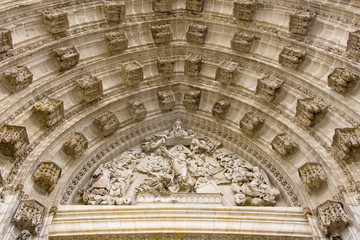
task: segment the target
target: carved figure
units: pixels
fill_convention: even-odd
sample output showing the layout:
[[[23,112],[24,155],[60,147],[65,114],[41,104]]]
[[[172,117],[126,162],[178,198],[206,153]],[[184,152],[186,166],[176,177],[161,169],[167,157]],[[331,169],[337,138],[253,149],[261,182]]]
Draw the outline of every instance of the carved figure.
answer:
[[[290,15],[290,19],[289,30],[292,33],[306,36],[311,26],[315,20],[317,14],[314,12],[309,10],[307,11],[303,10],[299,10],[294,13]]]
[[[74,156],[72,157],[76,158],[82,155],[85,150],[87,149],[88,145],[88,141],[84,135],[83,133],[78,132],[74,132],[67,141],[63,144],[63,148],[66,154],[69,155]]]
[[[173,0],[152,0],[152,8],[154,12],[171,12],[172,10],[172,6]]]
[[[0,28],[0,53],[2,53],[8,51],[8,50],[13,48],[12,42],[11,31],[7,29],[3,28]]]
[[[128,110],[130,115],[132,116],[133,120],[141,120],[145,118],[147,114],[147,110],[144,103],[141,99],[132,99],[134,100],[129,100],[127,104],[127,108]]]
[[[204,44],[208,29],[208,27],[204,25],[198,24],[189,24],[188,29],[186,33],[186,38],[188,42],[193,43],[200,44]]]
[[[162,91],[158,91],[158,97],[160,109],[162,111],[170,111],[174,108],[176,103],[175,96],[174,92],[171,90],[164,90]]]
[[[328,86],[332,88],[335,91],[341,94],[344,94],[350,91],[355,85],[359,79],[360,77],[357,75],[348,71],[344,68],[335,68],[332,73],[328,76]]]
[[[320,118],[324,116],[329,106],[325,101],[317,98],[306,98],[304,99],[298,99],[297,102],[296,113],[295,115],[301,123],[305,125],[310,127],[316,124],[316,123]]]
[[[57,182],[61,175],[61,168],[53,162],[42,162],[37,168],[34,173],[33,175],[33,179],[36,184],[49,193],[53,191]]]
[[[315,162],[309,162],[303,165],[298,169],[299,175],[302,181],[305,186],[307,192],[311,192],[311,190],[315,188],[319,188],[321,184],[322,183],[326,181],[326,176],[320,164]]]
[[[26,153],[26,148],[29,143],[27,132],[25,127],[12,125],[5,125],[1,128],[0,135],[0,149],[1,153],[5,156],[16,157],[23,157]]]
[[[259,130],[264,123],[265,120],[259,116],[258,116],[253,112],[249,112],[244,115],[240,122],[240,129],[246,134],[252,136],[256,133],[255,132]]]
[[[358,150],[360,146],[360,130],[357,128],[335,128],[335,133],[333,137],[333,141],[331,146],[333,147],[332,153],[334,157],[341,161],[349,161],[354,160],[355,154]]]
[[[285,46],[279,56],[279,63],[284,66],[297,70],[300,66],[303,61],[304,63],[307,53],[305,50],[300,49],[293,46]]]
[[[215,102],[213,107],[212,110],[212,115],[216,118],[224,120],[226,116],[230,108],[231,102],[229,100],[225,99],[219,99],[219,100]]]
[[[231,46],[235,51],[248,53],[249,52],[250,52],[251,47],[255,39],[255,36],[252,34],[248,32],[235,32],[231,41]]]
[[[120,124],[118,119],[114,113],[110,111],[106,111],[95,118],[94,123],[96,125],[102,130],[104,138],[105,137],[109,135],[115,131],[120,128]]]
[[[201,97],[201,90],[196,89],[193,89],[189,90],[184,93],[183,104],[188,110],[197,110],[199,106]]]
[[[125,82],[128,86],[133,86],[139,84],[142,80],[143,82],[143,67],[139,62],[135,60],[136,61],[131,61],[127,62],[122,65],[122,71],[121,73],[123,78]]]
[[[319,205],[316,209],[316,214],[322,230],[325,235],[329,236],[336,233],[342,232],[349,224],[349,219],[347,215],[345,213],[340,203],[335,201],[333,201],[329,200]]]
[[[289,135],[288,137],[286,133],[282,133],[277,135],[276,135],[271,144],[273,150],[280,154],[282,156],[287,156],[295,152],[295,151],[298,147],[297,143],[295,143]]]
[[[167,79],[171,78],[173,75],[175,61],[167,57],[159,57],[161,58],[157,58],[157,66],[158,72],[159,74],[162,78]]]
[[[95,101],[99,99],[103,96],[103,88],[102,81],[96,77],[95,77],[91,75],[86,75],[76,81],[77,89],[83,100],[88,103]]]
[[[126,10],[126,6],[125,2],[121,1],[109,1],[105,0],[104,2],[103,0],[103,8],[105,16],[107,22],[112,23],[120,23],[125,20]]]
[[[186,0],[185,5],[185,9],[189,11],[198,12],[199,12],[203,11],[205,2],[205,0]]]
[[[66,32],[69,28],[69,24],[67,12],[61,9],[53,9],[48,11],[47,11],[42,14],[44,22],[47,26],[48,31],[53,34],[57,34]]]
[[[170,24],[164,24],[160,25],[155,25],[150,27],[153,39],[155,43],[156,44],[170,43],[172,37],[172,33],[170,28]]]
[[[45,98],[36,103],[33,107],[33,110],[38,117],[41,122],[47,127],[52,127],[54,126],[64,119],[64,108],[63,101],[61,100],[54,99],[47,97],[45,97]]]
[[[188,55],[185,60],[184,71],[186,76],[197,77],[201,70],[202,58],[201,56],[197,55]]]
[[[234,1],[233,15],[235,19],[246,21],[252,21],[252,19],[256,11],[257,7],[257,0],[238,0]]]
[[[273,101],[276,97],[281,91],[281,89],[285,81],[279,78],[274,75],[268,75],[264,77],[257,80],[256,94],[260,96],[263,99],[267,101]]]
[[[216,72],[216,81],[217,81],[223,84],[229,85],[234,79],[237,73],[237,69],[238,65],[236,62],[226,60],[222,60],[218,66]]]
[[[43,221],[45,212],[45,208],[42,204],[35,200],[22,200],[19,205],[13,217],[12,221],[16,227],[20,229],[21,230],[26,230],[30,232],[31,234],[35,235],[39,233],[40,231],[41,225]]]
[[[66,70],[71,68],[78,64],[79,60],[79,55],[80,57],[78,50],[73,46],[69,47],[64,47],[53,49],[53,56],[54,54],[57,58],[58,63],[60,67],[60,70]]]
[[[128,47],[128,39],[124,31],[117,31],[119,32],[114,32],[106,33],[105,35],[105,39],[107,42],[109,51],[122,51],[127,49]]]
[[[25,88],[32,83],[33,77],[33,75],[29,69],[25,66],[17,66],[17,67],[4,71],[2,77],[2,81],[5,86],[12,92],[16,92],[21,90]]]

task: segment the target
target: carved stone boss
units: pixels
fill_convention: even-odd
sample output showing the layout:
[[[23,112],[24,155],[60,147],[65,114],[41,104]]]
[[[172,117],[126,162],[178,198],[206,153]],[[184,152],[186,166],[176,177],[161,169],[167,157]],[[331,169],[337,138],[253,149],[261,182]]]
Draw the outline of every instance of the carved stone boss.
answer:
[[[287,46],[285,47],[284,47],[279,56],[279,63],[284,66],[297,70],[300,66],[305,60],[307,53],[306,51],[293,46]]]
[[[172,33],[170,28],[170,24],[164,24],[160,25],[155,25],[150,27],[153,39],[156,45],[157,44],[168,43],[170,42],[172,37]]]
[[[355,155],[355,154],[358,150],[360,146],[360,130],[357,128],[337,128],[333,137],[333,140],[332,145],[333,149],[332,152],[335,158],[342,161],[349,161],[354,159]]]
[[[320,118],[324,116],[329,106],[326,102],[320,99],[316,98],[307,98],[303,99],[298,99],[297,102],[296,113],[295,115],[301,123],[305,125],[310,127],[316,124],[316,123]]]
[[[240,128],[242,131],[243,132],[248,135],[253,136],[257,130],[258,131],[261,128],[264,123],[265,120],[261,117],[257,115],[253,112],[247,112],[241,120],[240,123]]]
[[[52,162],[42,162],[37,168],[34,173],[33,175],[33,179],[36,184],[49,193],[53,191],[57,182],[61,175],[61,169],[59,166]]]
[[[276,136],[271,143],[271,145],[274,151],[275,151],[279,154],[284,157],[289,155],[295,152],[298,147],[297,143],[294,142],[290,136],[289,137],[286,133],[282,133],[277,135]]]
[[[315,162],[308,162],[300,167],[298,170],[299,174],[301,180],[305,186],[307,192],[311,192],[313,188],[319,188],[321,184],[321,183],[326,182],[326,176],[320,164]]]
[[[248,53],[250,50],[253,43],[255,39],[255,37],[253,34],[246,32],[235,32],[231,41],[231,46],[235,51]]]
[[[201,90],[199,89],[192,89],[185,91],[183,101],[183,105],[184,105],[186,109],[191,110],[197,110],[199,106],[201,97]]]
[[[29,143],[28,137],[27,135],[26,128],[22,126],[6,125],[5,125],[1,128],[0,135],[0,149],[1,153],[5,156],[15,157],[19,157],[24,156],[26,149],[26,147]]]
[[[65,70],[69,69],[74,66],[78,64],[79,60],[79,53],[75,47],[73,46],[69,47],[65,47],[57,48],[53,50],[53,54],[57,57],[57,60],[59,64],[60,68],[60,70]]]
[[[46,97],[40,101],[36,103],[33,107],[34,112],[36,113],[39,118],[40,121],[47,127],[51,127],[55,125],[64,119],[64,108],[63,101]]]
[[[69,28],[69,24],[67,12],[61,9],[55,9],[44,12],[42,14],[44,22],[47,26],[48,31],[53,34],[57,34],[66,32]]]
[[[108,47],[109,51],[122,51],[128,48],[128,39],[124,31],[117,31],[119,32],[114,32],[106,33],[105,35],[105,39],[108,44]]]
[[[332,73],[328,76],[328,86],[332,88],[335,91],[341,94],[344,94],[350,91],[359,79],[359,76],[346,70],[345,68],[335,68]]]
[[[131,61],[127,62],[122,65],[122,69],[121,73],[123,78],[124,78],[125,83],[129,86],[133,86],[139,84],[143,79],[143,67],[139,62],[135,60],[136,61]]]
[[[185,60],[184,70],[185,74],[186,75],[192,77],[197,77],[201,71],[202,57],[198,55],[188,55]]]
[[[231,104],[231,103],[229,100],[225,99],[220,99],[214,103],[212,110],[212,114],[215,118],[223,120],[226,116],[230,108]]]
[[[159,75],[163,78],[167,79],[172,77],[173,75],[174,68],[175,62],[174,60],[168,57],[161,57],[157,58],[157,67]]]
[[[204,44],[206,36],[208,31],[208,27],[204,25],[199,24],[195,24],[191,23],[193,24],[189,24],[188,29],[186,33],[186,38],[188,42],[193,43],[200,44]]]
[[[161,90],[159,91],[158,92],[158,96],[159,106],[161,111],[170,111],[174,108],[176,103],[175,96],[174,92],[171,90]]]
[[[114,113],[110,111],[106,111],[95,118],[94,123],[102,132],[105,137],[109,135],[115,131],[120,128],[120,123],[118,119]]]
[[[217,68],[216,73],[216,81],[217,81],[223,84],[229,85],[234,79],[237,73],[237,71],[238,63],[232,61],[226,60],[222,60],[224,61],[221,61]]]
[[[34,235],[38,234],[40,232],[41,226],[42,225],[45,213],[45,208],[42,204],[35,200],[22,200],[19,205],[13,217],[12,221],[15,225],[15,226],[21,230],[27,230]]]
[[[299,10],[294,13],[290,15],[290,19],[289,30],[291,33],[303,35],[307,35],[310,27],[313,23],[316,17],[316,13],[315,12],[302,10]]]
[[[96,77],[95,77],[91,75],[86,75],[76,81],[77,89],[80,95],[85,102],[89,103],[95,101],[99,99],[103,96],[103,88],[102,81]]]
[[[236,19],[246,21],[251,21],[256,11],[257,7],[257,0],[237,0],[235,1],[234,2],[233,15]]]
[[[16,92],[21,90],[25,88],[32,83],[33,77],[33,75],[29,69],[25,66],[17,66],[17,67],[7,70],[4,71],[2,77],[2,81],[5,86],[12,92]]]
[[[280,78],[273,75],[269,75],[271,76],[266,76],[262,78],[258,79],[257,84],[256,90],[256,94],[260,96],[263,99],[267,101],[273,101],[276,97],[281,91],[281,89],[284,83],[284,80]]]
[[[2,53],[8,51],[8,50],[13,48],[12,42],[11,31],[7,29],[3,28],[0,28],[0,53]]]
[[[147,114],[147,110],[144,103],[141,99],[132,99],[134,100],[129,100],[127,104],[127,108],[128,110],[130,115],[132,116],[133,120],[141,120],[145,118]]]
[[[78,132],[74,132],[67,141],[63,144],[63,148],[66,154],[76,158],[82,155],[84,151],[88,148],[88,141],[84,135],[83,133]]]
[[[122,1],[103,1],[103,7],[105,15],[107,22],[112,23],[121,23],[125,18],[126,10],[126,6],[124,2]]]

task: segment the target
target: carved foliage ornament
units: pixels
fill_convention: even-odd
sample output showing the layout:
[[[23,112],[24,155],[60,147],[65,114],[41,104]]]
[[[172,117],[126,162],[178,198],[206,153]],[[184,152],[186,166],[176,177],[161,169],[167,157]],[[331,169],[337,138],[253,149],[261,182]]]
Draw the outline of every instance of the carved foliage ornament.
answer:
[[[208,31],[208,27],[204,25],[198,24],[190,24],[186,33],[186,38],[188,42],[193,43],[200,44],[204,44],[206,36]]]
[[[251,21],[256,11],[257,7],[257,0],[237,0],[235,1],[234,2],[233,15],[236,19],[246,21]]]
[[[230,108],[231,104],[231,103],[229,100],[225,99],[220,99],[214,103],[212,110],[212,114],[215,118],[223,120],[226,116]]]
[[[199,89],[192,89],[185,91],[183,101],[183,105],[184,105],[186,109],[191,110],[197,110],[199,106],[201,97],[201,90]]]
[[[264,123],[265,120],[261,117],[257,115],[253,112],[249,112],[244,115],[240,122],[240,128],[242,131],[243,132],[248,135],[253,136],[257,130],[258,131],[261,128]]]
[[[118,119],[114,113],[110,111],[107,111],[102,114],[99,115],[95,118],[94,123],[102,132],[105,137],[109,135],[120,128],[120,123]]]
[[[87,149],[88,145],[88,141],[84,135],[83,133],[78,132],[74,132],[66,142],[64,143],[63,148],[66,154],[74,157],[75,158],[76,158],[82,155],[85,150]]]
[[[186,76],[197,77],[201,70],[202,58],[202,57],[198,55],[188,55],[185,60],[184,71]]]
[[[319,188],[321,184],[322,183],[326,181],[326,176],[320,164],[315,162],[308,162],[302,166],[298,169],[299,175],[301,180],[305,186],[307,192],[311,192],[311,190],[315,188]]]
[[[344,69],[346,68],[335,68],[332,73],[328,76],[328,86],[332,88],[335,91],[341,94],[344,94],[350,91],[359,79],[359,76],[346,70]]]
[[[294,142],[290,136],[289,137],[286,133],[282,133],[277,135],[276,136],[271,143],[271,145],[274,151],[275,151],[282,156],[287,156],[295,152],[298,147],[297,143]]]
[[[304,99],[298,99],[297,102],[296,113],[295,115],[301,123],[305,125],[310,127],[314,125],[321,117],[323,117],[327,110],[329,106],[325,101],[318,98],[306,98]]]
[[[238,63],[232,61],[226,60],[222,60],[217,67],[216,74],[216,81],[217,81],[223,84],[229,85],[234,79],[237,73]]]
[[[15,225],[15,226],[21,230],[27,230],[34,235],[38,234],[40,232],[41,224],[42,224],[45,212],[45,208],[42,204],[35,200],[24,200],[22,201],[21,201],[13,217],[12,221]]]
[[[7,29],[1,28],[0,29],[0,53],[2,53],[8,51],[8,50],[13,48],[12,42],[11,31]]]
[[[141,120],[145,118],[147,114],[147,110],[144,103],[141,99],[132,99],[134,100],[129,100],[127,104],[127,108],[128,110],[130,115],[132,116],[133,120]]]
[[[248,53],[250,50],[253,43],[255,39],[255,37],[253,34],[246,32],[235,32],[231,41],[231,46],[235,51]]]
[[[171,90],[161,90],[159,91],[158,92],[158,96],[159,106],[161,111],[170,111],[174,108],[176,103],[175,96],[174,92]]]
[[[59,63],[60,70],[65,70],[69,69],[74,66],[78,64],[79,60],[79,53],[75,47],[73,46],[69,47],[65,47],[57,48],[53,50],[53,54],[57,57],[58,65]]]
[[[358,150],[360,146],[360,130],[357,128],[337,128],[333,137],[333,140],[332,145],[333,149],[332,152],[335,158],[342,161],[349,161],[354,159],[355,155],[355,154]]]
[[[53,191],[57,182],[61,175],[61,169],[59,166],[52,162],[42,162],[37,168],[34,173],[33,175],[33,179],[36,184],[49,193]]]
[[[19,126],[9,125],[5,125],[1,128],[0,133],[0,149],[1,153],[5,156],[16,157],[21,157],[25,155],[26,147],[29,143],[27,132],[25,127]]]
[[[91,75],[85,75],[85,76],[77,80],[76,83],[77,89],[83,100],[88,103],[95,101],[99,99],[103,96],[103,88],[102,81],[96,77],[95,77]]]
[[[310,27],[313,23],[315,19],[317,14],[316,13],[309,10],[307,11],[303,10],[299,10],[294,13],[290,15],[290,19],[289,30],[291,33],[303,35],[307,35]]]
[[[121,23],[125,18],[126,10],[126,6],[124,2],[122,1],[116,1],[112,0],[114,1],[103,1],[103,7],[105,15],[107,22],[112,23]]]
[[[64,116],[64,108],[63,101],[46,97],[35,104],[33,107],[34,112],[36,113],[39,118],[40,121],[47,127],[52,127],[56,125],[58,123],[63,120]]]
[[[160,25],[155,25],[150,27],[153,39],[156,44],[168,43],[171,41],[172,37],[172,33],[170,28],[170,24],[164,24]]]
[[[300,66],[303,61],[304,63],[307,53],[306,51],[293,46],[287,46],[285,47],[284,47],[279,56],[279,63],[284,66],[287,67],[297,70]]]
[[[134,60],[135,61],[130,61],[123,64],[122,67],[122,71],[121,73],[123,78],[125,82],[128,86],[133,86],[139,84],[143,79],[143,67],[138,61]]]
[[[107,42],[109,51],[122,51],[128,48],[128,39],[124,31],[117,31],[119,32],[114,32],[106,33],[105,35],[105,39]]]
[[[17,66],[17,67],[4,71],[2,77],[2,81],[5,86],[12,92],[16,92],[21,90],[25,88],[32,83],[33,77],[33,75],[29,69],[25,66]]]
[[[53,34],[57,34],[62,33],[67,31],[69,27],[69,24],[67,12],[61,9],[52,9],[54,10],[47,11],[42,14],[44,22],[47,26],[48,31]]]
[[[274,75],[269,75],[271,76],[266,76],[262,78],[257,80],[256,94],[266,101],[273,101],[276,97],[281,91],[281,89],[284,83],[284,80]]]

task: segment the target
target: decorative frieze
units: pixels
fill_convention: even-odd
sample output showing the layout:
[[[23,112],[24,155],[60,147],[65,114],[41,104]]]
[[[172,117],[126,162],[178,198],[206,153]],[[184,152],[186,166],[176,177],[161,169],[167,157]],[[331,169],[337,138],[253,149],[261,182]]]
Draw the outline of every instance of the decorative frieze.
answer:
[[[129,113],[133,119],[134,120],[141,120],[145,118],[147,114],[147,110],[143,100],[139,99],[131,99],[133,100],[129,100],[127,104],[127,108]]]
[[[102,114],[99,115],[95,118],[94,123],[102,132],[105,137],[111,134],[120,128],[120,123],[117,117],[114,113],[110,111],[107,111]]]
[[[284,157],[289,155],[295,152],[298,147],[298,144],[293,141],[292,138],[285,133],[283,133],[276,135],[276,136],[271,143],[272,149],[279,154]]]
[[[47,28],[50,33],[55,34],[63,33],[67,31],[69,27],[69,24],[67,12],[61,9],[53,9],[42,13],[43,18],[45,25],[46,23]]]
[[[191,23],[193,24],[189,24],[188,29],[186,33],[186,38],[189,43],[204,44],[205,39],[207,34],[208,28],[207,26],[199,24],[195,24]]]
[[[185,9],[189,11],[199,12],[203,11],[204,8],[205,0],[186,0],[185,5]]]
[[[358,150],[360,146],[360,129],[356,128],[337,128],[336,127],[334,137],[333,135],[332,150],[333,156],[339,160],[343,161],[347,161],[354,160],[355,154]]]
[[[30,232],[31,234],[35,235],[39,233],[42,225],[45,213],[45,208],[42,204],[35,200],[22,200],[19,205],[13,217],[12,221],[16,227],[20,229],[21,230],[26,230]]]
[[[88,148],[88,141],[84,135],[83,133],[78,132],[74,132],[70,137],[63,145],[64,152],[68,155],[72,156],[72,157],[76,158],[82,155],[84,151]]]
[[[326,182],[327,177],[326,176],[324,171],[319,163],[313,162],[308,162],[303,165],[298,169],[299,175],[300,178],[304,185],[307,192],[311,192],[313,188],[319,188],[321,184],[321,183]]]
[[[325,101],[318,98],[307,98],[303,99],[298,99],[297,102],[296,113],[295,115],[300,122],[304,125],[309,127],[314,126],[319,119],[324,116],[329,106]]]
[[[160,90],[162,91],[158,91],[158,96],[159,106],[161,111],[170,111],[174,108],[176,103],[175,96],[174,92],[171,90]]]
[[[143,79],[143,67],[139,62],[135,60],[136,61],[130,61],[123,64],[122,65],[122,69],[121,73],[123,78],[125,82],[128,86],[133,86],[139,84]]]
[[[13,48],[12,42],[11,31],[7,29],[3,28],[0,28],[0,53],[2,53],[8,51],[8,50]]]
[[[250,50],[253,43],[255,39],[255,37],[253,34],[246,32],[235,32],[231,41],[231,46],[235,51],[248,53]]]
[[[170,42],[172,38],[172,34],[170,26],[170,24],[163,24],[159,25],[155,25],[150,27],[153,39],[155,43],[155,44],[159,44],[168,43]]]
[[[59,122],[63,120],[64,116],[64,108],[63,101],[46,97],[45,98],[36,103],[33,107],[34,112],[36,113],[39,118],[40,121],[47,127],[52,127],[58,123]]]
[[[152,0],[152,8],[154,12],[171,12],[172,10],[172,6],[173,0]]]
[[[191,110],[197,110],[199,106],[201,97],[201,90],[199,89],[192,89],[185,91],[183,99],[183,105],[184,105],[186,109]]]
[[[284,80],[274,75],[268,75],[264,77],[257,80],[256,94],[266,101],[273,101],[276,97],[281,91],[281,89],[284,83]]]
[[[167,79],[172,77],[173,75],[174,68],[175,62],[174,60],[168,57],[161,57],[157,58],[157,67],[159,75],[163,78]]]
[[[185,60],[184,69],[185,75],[193,77],[197,77],[201,70],[202,58],[200,55],[188,55]]]
[[[340,202],[338,202],[329,200],[319,205],[316,209],[317,218],[323,232],[326,236],[330,236],[333,234],[342,232],[349,224],[349,219],[347,215],[346,215]]]
[[[285,47],[284,47],[279,56],[279,63],[284,66],[297,70],[300,66],[303,61],[304,63],[307,53],[305,50],[300,49],[293,46],[287,46]]]
[[[99,99],[103,96],[103,88],[102,81],[96,77],[95,77],[91,75],[86,75],[76,81],[76,84],[78,92],[84,101],[88,103],[92,102]]]
[[[107,22],[112,23],[120,23],[125,20],[126,10],[126,6],[125,2],[121,1],[116,1],[112,0],[114,1],[103,1],[103,8],[105,16]]]
[[[215,118],[223,120],[226,116],[230,108],[231,104],[231,103],[229,100],[225,99],[218,99],[214,104],[212,110],[212,114]]]
[[[128,39],[125,32],[123,31],[118,31],[116,32],[110,32],[105,34],[105,39],[108,44],[108,47],[109,51],[122,51],[127,49],[128,47]]]
[[[29,143],[27,132],[25,127],[21,126],[7,125],[5,125],[1,128],[0,133],[0,149],[1,153],[5,156],[16,157],[20,157],[25,155],[26,147]]]
[[[289,30],[290,32],[295,34],[304,35],[304,36],[308,34],[309,29],[315,20],[316,16],[316,13],[312,11],[308,10],[308,11],[303,10],[299,10],[290,15],[290,19]]]
[[[65,70],[69,69],[74,66],[78,64],[79,60],[79,53],[77,50],[74,46],[70,46],[72,47],[65,47],[57,48],[53,50],[53,53],[57,58],[58,63],[60,67],[60,70]]]
[[[347,43],[347,52],[348,54],[356,59],[356,61],[359,61],[360,59],[360,30],[355,30],[357,31],[351,32],[349,33],[349,37]]]
[[[332,88],[335,91],[341,94],[344,94],[350,91],[354,86],[359,79],[359,76],[346,70],[344,69],[346,68],[335,68],[332,73],[328,76],[328,86]]]
[[[235,0],[234,2],[233,15],[236,19],[246,21],[251,21],[256,11],[257,7],[257,0]]]
[[[36,184],[49,193],[53,191],[57,182],[61,175],[61,168],[53,162],[42,162],[37,168],[34,173],[33,175],[33,179]]]
[[[252,136],[261,128],[265,121],[263,118],[257,115],[253,112],[247,112],[241,120],[240,123],[240,127],[241,131],[248,135]]]
[[[236,76],[237,72],[238,63],[232,61],[226,60],[222,60],[218,66],[217,65],[216,76],[216,81],[220,82],[220,83],[228,85],[233,81],[235,76]]]
[[[12,92],[16,92],[21,90],[25,88],[32,83],[33,77],[33,75],[29,69],[25,66],[17,66],[17,67],[7,70],[4,71],[2,77],[2,81],[5,86]]]

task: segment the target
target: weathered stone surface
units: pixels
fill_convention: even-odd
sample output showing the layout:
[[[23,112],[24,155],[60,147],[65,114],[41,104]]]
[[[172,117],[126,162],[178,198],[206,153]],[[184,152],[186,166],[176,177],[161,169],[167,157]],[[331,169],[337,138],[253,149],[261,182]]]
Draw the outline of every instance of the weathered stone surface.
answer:
[[[271,143],[273,150],[279,154],[284,157],[289,155],[295,152],[298,147],[298,144],[293,141],[292,138],[285,133],[283,133],[276,135],[276,136]]]
[[[257,0],[237,0],[235,1],[234,2],[233,15],[236,19],[246,21],[251,21],[256,11],[257,7]]]
[[[341,94],[344,94],[348,92],[353,88],[360,77],[357,75],[348,71],[343,68],[335,68],[332,73],[328,76],[328,86],[332,88],[335,91]]]
[[[29,69],[25,66],[17,66],[17,67],[4,71],[2,77],[2,81],[5,86],[12,92],[16,92],[21,90],[25,88],[32,83],[33,77],[33,75]]]
[[[139,99],[131,99],[133,100],[129,100],[127,104],[127,108],[129,112],[130,115],[132,116],[133,120],[141,120],[145,118],[147,114],[147,110],[143,100]]]
[[[136,61],[130,61],[123,64],[122,65],[122,69],[121,73],[123,78],[125,82],[128,86],[133,86],[139,84],[143,79],[143,67],[139,62],[135,60]]]
[[[356,30],[358,31],[351,32],[349,33],[349,37],[347,43],[347,53],[357,61],[359,61],[360,59],[360,30]]]
[[[161,111],[170,111],[174,108],[176,103],[175,96],[174,92],[171,90],[161,90],[159,91],[158,92],[158,96],[159,106]]]
[[[292,33],[302,35],[307,35],[309,30],[309,29],[315,20],[317,14],[314,12],[309,10],[307,11],[303,10],[299,10],[290,15],[290,19],[289,30]]]
[[[360,146],[360,129],[356,128],[335,128],[335,133],[333,137],[332,148],[333,148],[332,152],[333,156],[339,160],[344,161],[356,160],[355,159],[355,154],[358,150]]]
[[[116,32],[110,32],[105,34],[105,39],[108,44],[108,47],[109,51],[122,51],[127,49],[128,47],[128,39],[125,32],[123,31],[118,31]]]
[[[190,11],[199,12],[203,11],[205,2],[205,0],[186,0],[185,7],[185,9]]]
[[[223,120],[226,116],[230,108],[231,104],[231,103],[229,100],[225,99],[218,99],[214,104],[212,110],[212,114],[215,118]]]
[[[2,53],[8,51],[8,50],[13,48],[12,42],[11,31],[7,29],[3,28],[0,28],[0,53]]]
[[[48,31],[53,34],[57,34],[66,32],[69,28],[69,24],[67,12],[61,9],[54,9],[42,13],[43,18],[44,22],[47,26]]]
[[[258,78],[256,90],[256,94],[266,101],[273,101],[276,97],[281,91],[281,89],[284,83],[284,80],[274,75],[269,75],[259,79]]]
[[[251,47],[255,39],[255,36],[252,34],[248,32],[235,32],[231,41],[231,46],[235,51],[248,53],[249,52],[250,52]]]
[[[340,202],[338,202],[329,200],[319,205],[316,209],[316,213],[318,221],[324,234],[328,236],[332,235],[332,234],[341,232],[348,226],[350,221],[349,220],[348,216],[346,215]]]
[[[329,106],[325,101],[318,98],[306,98],[304,99],[298,99],[297,102],[296,113],[295,115],[300,122],[306,126],[310,127],[315,125],[317,121],[319,121],[325,114]]]
[[[42,162],[37,168],[34,173],[33,175],[33,179],[36,184],[49,193],[53,191],[57,182],[61,175],[61,168],[53,162]]]
[[[40,121],[47,127],[51,127],[55,125],[64,119],[64,108],[63,101],[46,97],[35,104],[33,107],[34,112],[36,113],[39,118]]]
[[[168,57],[160,57],[158,58],[157,59],[157,67],[159,75],[163,78],[167,79],[172,77],[173,75],[175,61],[172,59]]]
[[[247,112],[241,120],[240,123],[240,129],[246,134],[252,136],[261,128],[265,121],[263,118],[257,115],[253,112]]]
[[[120,128],[120,123],[118,119],[114,113],[110,111],[107,111],[102,114],[99,115],[95,118],[94,123],[103,133],[104,138]]]
[[[86,75],[76,81],[77,89],[80,95],[85,102],[89,103],[99,99],[103,96],[103,88],[102,81],[96,77],[95,77],[91,75]]]
[[[42,225],[45,213],[45,208],[42,204],[35,200],[22,200],[19,205],[12,219],[12,223],[13,222],[15,226],[21,230],[27,230],[34,235],[38,234],[40,232],[41,226]]]
[[[25,155],[26,147],[29,143],[27,132],[25,127],[21,126],[7,125],[5,125],[1,128],[0,133],[0,149],[1,153],[5,156],[16,157],[20,157]]]
[[[84,135],[83,133],[78,132],[74,132],[70,137],[63,145],[64,152],[68,155],[72,156],[72,157],[76,158],[82,155],[84,151],[88,148],[88,141]]]
[[[79,60],[79,53],[77,50],[74,46],[70,46],[72,47],[65,47],[57,48],[53,50],[53,53],[57,58],[58,63],[60,67],[60,70],[65,70],[69,69],[74,66],[78,64]]]
[[[159,44],[168,43],[170,42],[172,38],[172,34],[170,26],[170,24],[163,24],[159,25],[155,25],[150,27],[153,39],[155,43],[155,44]]]
[[[191,110],[197,110],[199,106],[201,97],[201,90],[199,89],[192,89],[185,91],[183,101],[183,105],[184,105],[186,109]]]
[[[31,233],[27,230],[22,230],[21,232],[16,239],[17,240],[29,240],[31,236]]]
[[[126,6],[125,2],[121,1],[103,1],[103,8],[105,16],[107,22],[112,23],[120,23],[125,20],[126,10]]]
[[[311,192],[314,188],[319,188],[321,184],[321,183],[326,182],[326,178],[327,178],[324,171],[319,163],[313,162],[308,162],[301,166],[298,170],[300,178],[304,185],[307,192]]]
[[[222,60],[218,66],[217,65],[216,76],[216,81],[220,82],[220,83],[228,85],[233,81],[235,76],[236,76],[237,72],[238,63],[232,61],[226,60]]]
[[[171,12],[172,10],[172,6],[173,0],[152,0],[152,8],[154,12]]]
[[[193,24],[189,24],[188,29],[186,33],[186,38],[189,43],[204,44],[208,29],[208,28],[206,25],[196,24],[191,23]]]
[[[304,63],[307,53],[305,50],[300,49],[293,46],[285,46],[279,56],[279,63],[284,66],[297,70],[300,66],[303,61]]]
[[[198,55],[188,55],[185,60],[184,71],[186,76],[197,77],[201,70],[202,58],[202,57]]]

